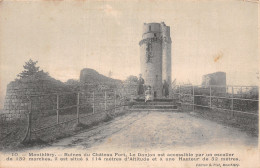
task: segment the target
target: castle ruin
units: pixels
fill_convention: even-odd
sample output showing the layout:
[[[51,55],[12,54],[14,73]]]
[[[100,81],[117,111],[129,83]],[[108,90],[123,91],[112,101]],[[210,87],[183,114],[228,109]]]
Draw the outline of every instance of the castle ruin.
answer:
[[[171,46],[170,27],[166,26],[164,22],[159,23],[144,23],[143,28],[143,32],[142,39],[139,43],[140,47],[140,57],[141,73],[144,79],[146,87],[148,85],[152,87],[153,93],[155,98],[162,98],[163,81],[166,81],[171,88]]]

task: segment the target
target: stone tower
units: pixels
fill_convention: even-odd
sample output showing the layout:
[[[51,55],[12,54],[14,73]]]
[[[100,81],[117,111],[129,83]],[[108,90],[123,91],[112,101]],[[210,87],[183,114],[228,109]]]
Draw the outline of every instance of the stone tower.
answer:
[[[145,81],[145,85],[151,85],[155,98],[161,98],[162,96],[163,81],[166,80],[170,87],[171,85],[171,46],[170,27],[166,26],[164,22],[160,23],[144,23],[143,28],[143,32],[142,39],[139,43],[140,47],[140,55],[141,69],[141,73]]]

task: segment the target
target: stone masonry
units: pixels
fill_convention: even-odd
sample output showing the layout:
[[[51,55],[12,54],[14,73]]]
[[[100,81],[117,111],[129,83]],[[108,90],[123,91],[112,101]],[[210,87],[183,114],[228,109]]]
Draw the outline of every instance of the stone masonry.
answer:
[[[166,26],[164,22],[160,23],[144,23],[143,28],[143,32],[142,39],[139,43],[140,47],[140,53],[141,73],[145,81],[145,85],[151,85],[153,92],[155,98],[162,98],[162,87],[164,80],[171,86],[171,46],[170,27]]]

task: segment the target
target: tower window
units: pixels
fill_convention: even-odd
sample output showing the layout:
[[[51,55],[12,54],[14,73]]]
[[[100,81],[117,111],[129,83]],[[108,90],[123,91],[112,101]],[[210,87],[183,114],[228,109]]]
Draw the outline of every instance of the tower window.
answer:
[[[151,31],[151,26],[149,26],[149,31]]]

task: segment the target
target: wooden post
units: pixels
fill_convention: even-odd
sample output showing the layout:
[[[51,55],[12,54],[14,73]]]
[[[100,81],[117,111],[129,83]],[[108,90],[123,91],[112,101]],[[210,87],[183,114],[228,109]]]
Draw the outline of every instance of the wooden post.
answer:
[[[22,143],[29,143],[31,140],[31,131],[32,117],[32,101],[30,97],[29,108],[28,121],[28,125],[27,130],[25,136],[22,141]]]
[[[234,94],[233,85],[232,87],[232,92],[231,105],[232,116],[234,116],[233,106],[234,102],[233,103]]]
[[[212,106],[212,96],[211,98],[212,94],[211,92],[212,92],[211,86],[210,84],[210,110]]]
[[[59,124],[59,95],[57,93],[57,99],[56,103],[57,101],[56,111],[57,115],[56,120],[57,118],[57,124]]]
[[[181,85],[179,85],[179,104],[181,101]]]
[[[79,107],[80,109],[79,103],[80,93],[78,91],[77,96],[77,122],[79,125]]]
[[[105,111],[107,111],[107,95],[105,90]]]
[[[193,111],[194,113],[195,105],[195,100],[194,89],[194,85],[192,85],[193,95]]]
[[[116,95],[116,90],[115,92],[115,96],[114,94],[115,98],[115,108],[114,112],[116,112],[116,100],[117,96]]]
[[[95,92],[93,90],[93,115],[95,112]]]

